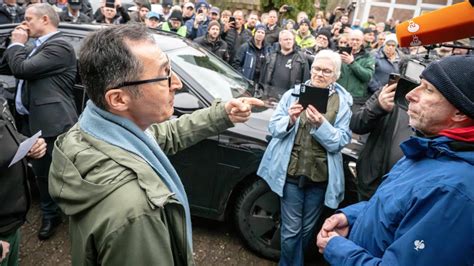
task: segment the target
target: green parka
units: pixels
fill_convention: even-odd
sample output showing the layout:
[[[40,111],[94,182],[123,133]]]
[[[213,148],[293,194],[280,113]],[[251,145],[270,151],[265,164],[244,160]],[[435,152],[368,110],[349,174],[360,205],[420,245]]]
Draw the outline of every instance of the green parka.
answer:
[[[59,137],[55,144],[49,180],[50,194],[66,215],[70,216],[70,233],[73,265],[194,265],[192,249],[187,245],[185,212],[184,207],[176,199],[164,183],[154,188],[157,196],[150,200],[139,183],[152,179],[161,179],[151,167],[141,158],[129,152],[88,135],[77,125]],[[214,135],[233,125],[226,114],[223,104],[214,104],[213,106],[176,119],[153,125],[147,130],[152,134],[166,154],[173,154],[209,136]]]
[[[346,64],[342,63],[341,68],[341,75],[337,82],[347,90],[353,97],[355,102],[359,103],[363,103],[367,100],[368,96],[368,84],[372,77],[374,73],[375,69],[375,60],[373,56],[365,50],[361,50],[355,57],[354,61],[350,64]]]

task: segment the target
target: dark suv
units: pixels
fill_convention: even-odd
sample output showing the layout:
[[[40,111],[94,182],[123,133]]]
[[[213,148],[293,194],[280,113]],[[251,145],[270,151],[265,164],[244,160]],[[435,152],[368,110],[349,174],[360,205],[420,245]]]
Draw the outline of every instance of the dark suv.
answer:
[[[255,175],[270,136],[267,130],[268,123],[273,111],[271,107],[255,109],[249,121],[231,128],[223,133],[205,140],[169,158],[181,177],[189,199],[192,214],[198,216],[221,221],[228,220],[234,221],[239,232],[248,246],[254,251],[267,258],[274,259],[279,258],[279,199],[269,188],[263,180]],[[209,106],[218,97],[224,101],[233,98],[253,95],[253,85],[226,63],[198,45],[190,41],[169,33],[157,31],[155,36],[159,46],[171,59],[173,69],[183,82],[183,89],[177,92],[175,98],[175,117]],[[59,29],[75,48],[78,54],[83,39],[89,32],[99,29],[100,25],[85,25],[61,24]],[[353,184],[354,176],[348,167],[349,163],[355,161],[355,152],[348,148],[344,150],[344,161],[347,180],[345,184]],[[87,97],[78,76],[75,88],[75,98],[78,108],[78,113],[82,111]],[[4,51],[10,33],[16,25],[0,25],[0,51]],[[0,81],[11,99],[15,88],[15,79],[10,76],[0,76]],[[354,193],[346,198],[355,200]],[[346,187],[346,191],[353,192],[353,188]]]

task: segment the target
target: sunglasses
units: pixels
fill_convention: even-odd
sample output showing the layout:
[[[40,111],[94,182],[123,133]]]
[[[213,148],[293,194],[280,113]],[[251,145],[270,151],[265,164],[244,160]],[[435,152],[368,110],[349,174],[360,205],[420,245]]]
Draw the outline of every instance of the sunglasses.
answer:
[[[168,63],[168,67],[169,65],[167,72],[167,76],[155,77],[157,78],[150,79],[133,81],[129,81],[121,83],[117,86],[110,89],[116,89],[129,86],[134,86],[151,83],[167,80],[168,80],[168,86],[171,87],[171,79],[172,75],[171,62],[168,57],[169,56],[166,56]]]

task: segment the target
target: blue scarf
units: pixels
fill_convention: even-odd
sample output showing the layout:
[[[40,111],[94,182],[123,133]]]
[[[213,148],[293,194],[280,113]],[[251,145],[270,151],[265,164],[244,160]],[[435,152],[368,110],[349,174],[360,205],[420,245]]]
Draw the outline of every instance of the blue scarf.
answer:
[[[79,127],[85,132],[100,140],[128,151],[137,155],[148,163],[167,186],[170,191],[174,193],[179,202],[184,206],[186,216],[187,238],[189,247],[192,251],[192,232],[189,205],[185,190],[178,175],[170,162],[155,140],[153,139],[143,131],[134,123],[127,119],[103,110],[96,106],[89,100],[79,120]],[[145,191],[149,199],[153,197],[153,188],[158,186],[158,181],[156,184],[153,180],[138,180],[139,184]]]

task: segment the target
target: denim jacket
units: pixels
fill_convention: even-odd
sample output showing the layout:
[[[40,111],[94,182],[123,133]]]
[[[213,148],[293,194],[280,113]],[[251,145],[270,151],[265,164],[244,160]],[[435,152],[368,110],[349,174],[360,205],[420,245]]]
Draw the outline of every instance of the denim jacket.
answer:
[[[345,145],[349,143],[351,138],[351,132],[349,128],[349,124],[351,116],[352,96],[340,85],[336,83],[336,91],[340,99],[339,109],[335,121],[334,126],[325,120],[318,128],[313,128],[310,133],[327,151],[328,163],[328,184],[325,196],[325,205],[333,209],[337,208],[339,203],[343,200],[344,194],[344,178],[343,163],[341,151]],[[300,85],[296,85],[293,89],[288,90],[283,96],[278,105],[270,121],[269,128],[272,138],[265,152],[258,170],[257,174],[265,180],[273,191],[281,197],[283,197],[283,188],[285,184],[290,156],[299,123],[299,118],[292,127],[288,129],[289,117],[288,112],[290,105],[299,99],[292,94],[299,94],[299,89]]]

